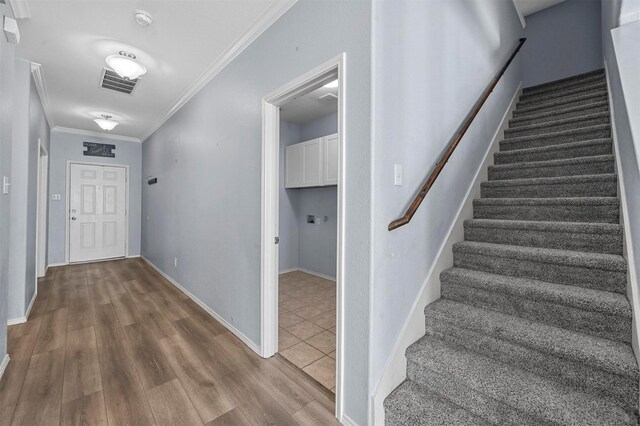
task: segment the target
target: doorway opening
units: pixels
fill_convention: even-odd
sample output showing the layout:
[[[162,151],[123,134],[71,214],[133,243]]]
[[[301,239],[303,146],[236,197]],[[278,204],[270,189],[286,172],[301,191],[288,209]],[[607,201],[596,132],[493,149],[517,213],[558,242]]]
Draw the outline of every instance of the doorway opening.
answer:
[[[39,138],[39,149],[37,191],[37,209],[36,232],[36,292],[37,290],[37,278],[45,276],[47,268],[47,235],[48,231],[47,227],[48,219],[48,168],[49,158],[46,150]]]
[[[82,163],[68,162],[67,173],[67,226],[66,263],[76,263],[127,257],[128,243],[128,166],[122,166],[92,163]]]
[[[335,395],[337,419],[342,418],[342,372],[345,347],[343,343],[343,284],[342,261],[344,201],[343,197],[344,107],[344,53],[287,84],[263,99],[262,271],[262,355],[267,358],[277,353]]]

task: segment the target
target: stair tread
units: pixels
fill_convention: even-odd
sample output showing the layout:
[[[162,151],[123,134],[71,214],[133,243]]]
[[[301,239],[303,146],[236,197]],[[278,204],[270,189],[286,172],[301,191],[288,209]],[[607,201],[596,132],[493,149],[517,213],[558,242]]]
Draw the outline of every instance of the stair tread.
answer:
[[[479,205],[526,205],[530,206],[541,205],[574,205],[578,206],[589,205],[619,205],[621,200],[617,197],[555,197],[551,198],[482,198],[474,199],[472,203]]]
[[[527,87],[523,89],[523,93],[527,93],[538,90],[544,88],[552,87],[552,86],[575,81],[579,81],[587,79],[596,78],[605,78],[604,68],[599,69],[576,75],[535,85]]]
[[[539,168],[559,166],[580,164],[602,162],[615,161],[614,155],[595,155],[597,156],[578,157],[574,158],[562,159],[546,160],[514,163],[500,164],[489,166],[489,169],[498,170],[505,170],[529,168]],[[538,148],[529,148],[532,149],[540,149]],[[558,147],[562,145],[554,145]],[[507,152],[513,152],[512,150]]]
[[[576,251],[546,248],[509,245],[468,241],[454,243],[453,247],[454,253],[478,253],[495,256],[524,260],[528,260],[551,264],[558,264],[620,272],[626,272],[626,260],[620,255]]]
[[[509,121],[510,125],[517,124],[522,122],[527,121],[549,117],[555,117],[558,113],[558,111],[548,111],[544,112],[534,112],[528,115],[523,115],[513,118]],[[608,107],[608,101],[596,101],[594,103],[567,108],[561,111],[563,113],[569,113],[582,111],[599,107]]]
[[[480,355],[429,336],[424,336],[407,350],[407,357],[413,362],[439,374],[454,377],[474,390],[497,400],[502,401],[518,410],[555,424],[586,425],[631,424],[631,420],[620,406],[604,399],[577,391],[553,381]]]
[[[609,118],[609,111],[603,112],[593,113],[567,118],[544,122],[545,123],[538,123],[507,129],[504,134],[516,133],[539,129],[543,129],[547,127],[555,126],[565,124],[578,123],[584,121],[602,118]]]
[[[391,393],[385,401],[385,409],[393,411],[392,424],[426,426],[436,425],[467,426],[489,426],[490,423],[467,411],[445,398],[440,396],[409,380],[405,380],[402,384]]]
[[[522,105],[518,102],[516,106],[516,111],[519,113],[524,113],[562,105],[569,104],[585,100],[587,101],[591,100],[596,101],[594,99],[607,96],[607,90],[605,89],[595,93],[578,94],[564,98],[555,98],[551,99],[547,102],[530,105]]]
[[[561,231],[566,232],[604,234],[622,235],[622,226],[618,224],[579,222],[532,221],[522,220],[494,219],[469,219],[464,221],[464,227],[471,227],[501,228],[516,229],[526,229],[553,232]]]
[[[472,270],[464,268],[454,267],[442,272],[441,280],[444,286],[448,277],[462,279],[467,286],[503,292],[510,295],[516,295],[520,297],[562,305],[593,312],[606,313],[631,319],[632,315],[630,304],[623,294],[591,289],[569,285],[559,284],[527,278],[506,276],[483,271]]]
[[[597,139],[575,142],[571,142],[531,148],[522,148],[497,152],[496,155],[501,156],[506,156],[552,151],[556,151],[575,148],[584,147],[607,144],[611,144],[611,138],[600,138],[602,139]]]
[[[620,342],[585,334],[507,314],[489,310],[446,299],[441,299],[425,307],[425,315],[436,315],[440,318],[446,317],[448,322],[453,322],[457,325],[538,350],[538,351],[575,362],[580,362],[617,375],[638,379],[640,377],[634,353],[630,345]]]
[[[512,179],[507,179],[486,181],[481,183],[481,187],[502,187],[515,186],[538,185],[548,185],[574,183],[584,183],[608,181],[617,181],[617,174],[597,174],[595,175],[577,175],[569,176],[547,177],[522,178]]]
[[[583,86],[576,86],[561,88],[553,91],[533,94],[528,97],[524,97],[517,105],[528,105],[548,99],[556,99],[568,97],[586,92],[590,94],[597,91],[606,90],[606,81],[599,81]]]
[[[514,144],[519,142],[540,139],[558,138],[559,137],[570,135],[578,133],[588,133],[592,131],[604,130],[610,128],[610,124],[598,124],[596,125],[588,126],[562,130],[557,131],[553,132],[544,133],[533,135],[528,135],[512,137],[503,140],[500,142],[507,142],[510,144]]]

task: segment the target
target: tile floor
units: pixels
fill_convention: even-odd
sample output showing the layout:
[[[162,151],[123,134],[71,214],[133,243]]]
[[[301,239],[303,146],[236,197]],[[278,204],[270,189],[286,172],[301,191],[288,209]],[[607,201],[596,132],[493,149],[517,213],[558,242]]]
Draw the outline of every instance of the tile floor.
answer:
[[[328,389],[335,393],[336,305],[336,289],[335,282],[299,271],[295,271],[280,275],[279,284],[279,351],[281,355],[304,371]]]

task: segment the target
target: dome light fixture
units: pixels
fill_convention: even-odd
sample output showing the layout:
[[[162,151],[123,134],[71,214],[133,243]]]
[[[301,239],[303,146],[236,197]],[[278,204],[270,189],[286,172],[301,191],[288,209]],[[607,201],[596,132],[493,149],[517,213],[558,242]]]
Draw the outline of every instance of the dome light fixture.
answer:
[[[117,121],[111,120],[112,116],[105,114],[101,114],[102,118],[93,119],[95,123],[96,122],[100,128],[104,130],[109,131],[113,129],[119,124]]]
[[[146,73],[147,68],[135,61],[136,57],[134,54],[126,51],[121,51],[116,55],[111,55],[106,58],[106,62],[113,71],[115,71],[120,77],[131,80],[138,78]]]

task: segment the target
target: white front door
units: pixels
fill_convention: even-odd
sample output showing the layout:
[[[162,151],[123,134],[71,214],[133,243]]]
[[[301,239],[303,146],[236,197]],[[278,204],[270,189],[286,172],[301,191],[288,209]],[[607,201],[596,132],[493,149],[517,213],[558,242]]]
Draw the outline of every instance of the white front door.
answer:
[[[101,259],[124,257],[126,253],[126,169],[122,167],[76,164],[70,164],[70,171],[69,238],[69,262],[78,262]]]

